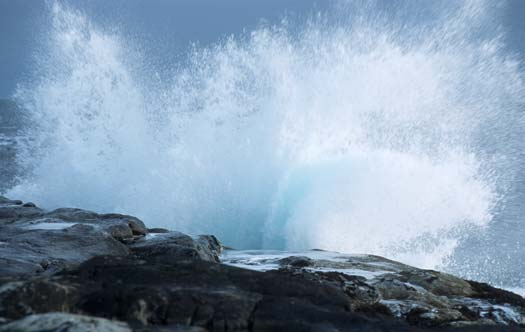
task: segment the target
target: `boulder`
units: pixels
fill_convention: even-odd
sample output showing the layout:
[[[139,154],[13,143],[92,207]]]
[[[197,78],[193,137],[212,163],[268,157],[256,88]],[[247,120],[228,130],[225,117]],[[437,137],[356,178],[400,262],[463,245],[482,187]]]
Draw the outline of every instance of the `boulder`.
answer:
[[[45,212],[41,209],[33,205],[25,205],[22,201],[18,200],[11,200],[4,197],[0,195],[0,226],[7,225],[12,223],[31,219],[39,216]]]
[[[128,248],[109,234],[101,231],[94,226],[85,224],[73,224],[72,226],[62,229],[55,230],[39,229],[29,229],[14,227],[4,227],[0,229],[0,275],[8,275],[42,273],[52,273],[69,266],[76,265],[92,257],[100,255],[125,255],[129,253]]]
[[[48,223],[59,222],[76,223],[93,225],[107,232],[119,241],[123,241],[132,240],[136,237],[144,236],[148,233],[147,229],[143,222],[137,218],[132,216],[117,214],[99,214],[86,210],[70,208],[60,208],[45,214],[44,217],[32,222],[41,223]]]
[[[12,275],[42,273],[52,274],[64,268],[75,266],[93,257],[104,255],[124,256],[132,253],[137,256],[167,262],[183,259],[193,260],[197,259],[218,262],[223,247],[214,236],[204,235],[193,238],[183,233],[164,230],[147,236],[148,230],[142,221],[135,217],[119,214],[99,214],[91,211],[73,208],[62,208],[47,212],[30,203],[0,197],[0,275]]]
[[[70,312],[78,300],[77,295],[76,288],[55,281],[48,278],[41,277],[28,280],[18,279],[3,282],[0,287],[0,316],[5,320],[13,320],[20,319],[28,315],[51,312]]]
[[[219,256],[222,250],[222,246],[218,240],[213,236],[205,235],[201,235],[195,239],[185,234],[178,232],[163,233],[153,234],[130,245],[131,250],[137,257],[155,261],[161,263],[175,263],[181,260],[203,260],[213,262],[219,262]]]
[[[284,267],[300,267],[298,268],[304,267],[313,266],[314,262],[311,258],[304,256],[289,256],[291,257],[286,257],[280,260],[279,259],[279,264]]]

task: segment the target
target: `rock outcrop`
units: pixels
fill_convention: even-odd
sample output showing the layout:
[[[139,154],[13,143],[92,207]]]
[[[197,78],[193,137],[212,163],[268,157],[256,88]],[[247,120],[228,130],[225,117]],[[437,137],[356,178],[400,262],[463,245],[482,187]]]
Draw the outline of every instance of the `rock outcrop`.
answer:
[[[47,313],[41,314],[30,315],[22,319],[0,326],[0,332],[42,332],[49,331],[72,332],[97,332],[101,331],[108,332],[132,332],[127,323],[114,321],[101,318],[62,313]]]
[[[31,204],[0,198],[0,331],[244,331],[456,331],[525,331],[525,298],[484,284],[457,278],[448,274],[415,268],[380,257],[365,255],[355,256],[311,250],[300,254],[228,250],[223,253],[223,247],[213,235],[192,237],[182,233],[159,229],[148,229],[138,218],[117,214],[100,214],[78,209],[60,209],[48,212]]]
[[[262,266],[266,273],[286,274],[293,278],[309,280],[338,287],[349,297],[352,311],[381,313],[404,320],[409,324],[424,327],[486,325],[504,325],[525,326],[525,298],[513,293],[492,287],[486,284],[461,279],[448,274],[430,270],[423,270],[373,255],[347,255],[336,253],[318,251],[304,252],[302,256],[289,256],[285,253],[256,255],[256,251],[233,252],[224,257],[224,263],[251,268]],[[262,262],[258,262],[258,257],[262,257]]]

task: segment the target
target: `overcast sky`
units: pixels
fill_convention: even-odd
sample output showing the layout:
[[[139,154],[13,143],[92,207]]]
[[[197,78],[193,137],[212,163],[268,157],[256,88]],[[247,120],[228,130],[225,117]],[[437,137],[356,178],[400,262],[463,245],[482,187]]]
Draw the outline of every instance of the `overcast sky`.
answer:
[[[156,45],[164,45],[169,48],[159,54],[170,54],[175,57],[186,52],[190,42],[197,42],[201,45],[207,45],[222,37],[252,29],[263,20],[271,23],[278,22],[286,15],[300,19],[313,12],[321,10],[329,4],[329,0],[167,0],[79,0],[67,2],[82,9],[96,24],[121,27],[126,33],[144,40],[156,39]],[[46,0],[0,0],[0,98],[10,97],[16,85],[27,72],[39,38],[44,32],[46,24]],[[525,55],[525,0],[511,0],[505,13],[504,24],[508,30],[508,43],[512,49]]]

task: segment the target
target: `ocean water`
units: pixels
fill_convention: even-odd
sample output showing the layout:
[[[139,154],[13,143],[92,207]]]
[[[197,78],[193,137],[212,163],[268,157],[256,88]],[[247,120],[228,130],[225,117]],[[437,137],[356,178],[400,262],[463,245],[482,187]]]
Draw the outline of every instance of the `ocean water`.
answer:
[[[389,11],[363,2],[342,2],[299,23],[285,19],[278,25],[266,25],[216,42],[213,46],[191,48],[187,57],[161,73],[150,62],[148,53],[136,39],[130,40],[116,27],[109,29],[95,25],[86,14],[58,2],[49,5],[49,25],[34,60],[35,70],[14,95],[25,119],[22,135],[28,139],[17,144],[16,165],[18,179],[3,190],[7,196],[34,202],[46,208],[71,206],[136,215],[152,227],[165,227],[195,234],[215,233],[226,245],[243,249],[305,250],[317,248],[341,252],[377,254],[420,267],[438,269],[508,287],[525,287],[525,269],[520,241],[525,235],[521,206],[522,198],[525,86],[518,58],[504,48],[497,10],[490,2],[426,2]]]
[[[23,116],[15,103],[11,101],[0,99],[0,192],[4,191],[12,186],[16,183],[17,170],[16,159],[19,143],[25,145],[28,143],[21,143],[28,137],[22,132],[23,122]]]

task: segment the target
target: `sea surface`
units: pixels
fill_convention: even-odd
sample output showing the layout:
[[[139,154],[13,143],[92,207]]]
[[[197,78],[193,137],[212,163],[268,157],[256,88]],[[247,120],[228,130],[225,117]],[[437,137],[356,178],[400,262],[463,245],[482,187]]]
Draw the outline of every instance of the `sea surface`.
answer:
[[[3,192],[13,186],[16,182],[17,170],[16,154],[19,143],[25,140],[26,135],[21,132],[23,128],[23,116],[17,106],[13,101],[0,99],[0,192]]]
[[[286,20],[276,25],[263,24],[242,34],[222,39],[207,47],[192,46],[186,58],[161,69],[148,60],[161,56],[115,27],[98,26],[82,10],[51,1],[44,37],[34,58],[34,71],[22,82],[11,100],[0,103],[2,121],[0,125],[0,192],[12,198],[33,202],[48,209],[70,206],[135,215],[153,227],[165,227],[194,234],[209,233],[217,235],[226,245],[240,249],[306,250],[316,248],[354,254],[376,254],[424,268],[436,269],[514,289],[525,288],[524,210],[525,192],[525,84],[521,58],[503,45],[505,32],[499,28],[497,10],[490,2],[417,2],[417,6],[383,9],[358,2],[335,6],[301,21]]]

